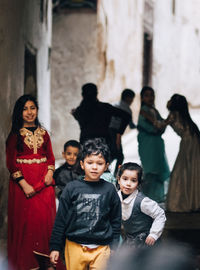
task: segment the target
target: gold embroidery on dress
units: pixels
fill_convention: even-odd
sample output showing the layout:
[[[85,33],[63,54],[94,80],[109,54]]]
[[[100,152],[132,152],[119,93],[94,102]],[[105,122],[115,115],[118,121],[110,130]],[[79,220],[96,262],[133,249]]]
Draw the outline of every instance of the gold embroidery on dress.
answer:
[[[53,165],[49,165],[48,168],[48,170],[50,170],[54,171],[55,170],[55,166]]]
[[[45,135],[46,131],[43,129],[39,127],[33,132],[25,128],[20,129],[20,135],[25,137],[24,139],[24,143],[31,149],[33,149],[33,153],[36,154],[37,154],[37,149],[40,148],[44,141],[43,136]]]
[[[36,163],[37,164],[44,163],[48,160],[47,159],[46,157],[39,159],[33,158],[35,159],[18,159],[20,158],[16,159],[17,163],[22,164],[31,164]]]

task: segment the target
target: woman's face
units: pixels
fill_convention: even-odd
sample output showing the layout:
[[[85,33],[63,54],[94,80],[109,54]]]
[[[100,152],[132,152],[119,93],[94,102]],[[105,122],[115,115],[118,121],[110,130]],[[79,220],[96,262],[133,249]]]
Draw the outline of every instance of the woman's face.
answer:
[[[36,106],[34,102],[32,101],[27,101],[24,106],[22,116],[24,122],[23,126],[26,127],[30,127],[35,126],[35,122],[37,115],[38,111]]]
[[[154,105],[155,95],[154,97],[154,92],[150,90],[146,90],[143,95],[142,98],[141,97],[143,103],[148,106],[152,106]]]

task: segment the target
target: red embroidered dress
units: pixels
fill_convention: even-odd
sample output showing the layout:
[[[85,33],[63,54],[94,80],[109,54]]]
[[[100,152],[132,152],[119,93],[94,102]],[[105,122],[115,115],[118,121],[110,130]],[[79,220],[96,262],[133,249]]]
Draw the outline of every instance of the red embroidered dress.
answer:
[[[54,165],[55,161],[52,149],[50,138],[47,132],[42,127],[37,127],[35,131],[33,132],[26,128],[21,128],[20,133],[23,143],[23,151],[21,152],[17,151],[17,135],[12,133],[8,137],[6,145],[6,150],[7,166],[11,176],[9,184],[8,215],[8,255],[9,269],[20,270],[29,270],[38,267],[38,264],[33,254],[33,250],[44,253],[49,254],[49,241],[56,213],[55,195],[53,186],[45,186],[44,179],[48,169],[54,169]],[[37,192],[33,197],[29,198],[26,197],[22,189],[16,180],[16,179],[22,176]]]

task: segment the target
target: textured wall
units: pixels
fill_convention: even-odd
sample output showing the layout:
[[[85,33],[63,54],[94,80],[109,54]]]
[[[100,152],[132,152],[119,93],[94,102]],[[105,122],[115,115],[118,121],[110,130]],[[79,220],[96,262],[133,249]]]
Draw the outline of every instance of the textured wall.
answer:
[[[199,48],[200,44],[200,26],[199,22],[200,12],[200,2],[195,0],[188,1],[186,0],[176,0],[175,11],[173,15],[172,8],[172,1],[162,1],[155,1],[154,16],[154,26],[153,71],[153,84],[157,93],[157,103],[160,110],[166,114],[166,102],[173,93],[176,92],[180,93],[186,96],[193,105],[200,105],[200,95],[199,97],[200,82],[199,78],[200,74],[200,52]]]
[[[112,1],[100,0],[98,7],[98,33],[99,59],[101,67],[99,81],[100,94],[99,95],[101,100],[112,102],[115,102],[119,100],[121,92],[124,88],[132,88],[137,94],[141,88],[142,76],[142,60],[143,46],[143,12],[144,4],[143,0],[127,1],[125,5],[122,0],[115,0],[115,5]],[[139,108],[138,95],[132,106],[134,113],[135,119]]]
[[[115,4],[110,0],[98,0],[97,16],[91,12],[74,12],[62,14],[54,17],[52,60],[52,122],[53,144],[56,157],[60,159],[63,143],[67,140],[73,138],[79,139],[79,128],[77,123],[70,114],[70,110],[78,105],[81,99],[80,90],[82,84],[88,81],[98,82],[99,90],[99,99],[103,101],[114,102],[119,100],[121,92],[125,87],[132,88],[136,93],[136,98],[132,106],[134,120],[137,121],[140,104],[139,94],[142,87],[143,67],[143,42],[144,28],[151,32],[153,44],[152,73],[152,86],[156,92],[156,106],[164,117],[167,116],[166,104],[170,96],[175,92],[184,94],[196,109],[190,110],[195,121],[200,125],[199,110],[200,98],[198,94],[200,84],[199,77],[200,49],[199,51],[200,37],[199,20],[200,12],[199,1],[175,0],[175,13],[173,14],[172,1],[152,0],[127,0],[125,5],[123,0],[115,0]]]
[[[97,17],[95,12],[83,9],[82,11],[74,11],[62,13],[54,16],[53,24],[52,57],[52,69],[51,90],[52,112],[52,129],[53,147],[56,158],[61,158],[64,143],[70,139],[79,139],[79,127],[76,121],[70,114],[71,109],[77,107],[81,100],[81,86],[85,83],[90,81],[96,83],[97,83],[98,73],[97,48]]]

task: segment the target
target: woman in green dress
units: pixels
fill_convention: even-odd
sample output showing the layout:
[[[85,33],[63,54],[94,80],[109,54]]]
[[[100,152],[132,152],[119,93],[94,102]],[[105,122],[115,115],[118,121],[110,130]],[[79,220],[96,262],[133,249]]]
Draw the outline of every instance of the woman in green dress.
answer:
[[[165,192],[164,185],[169,179],[170,172],[168,164],[165,153],[165,149],[164,142],[161,136],[165,130],[166,124],[155,107],[154,104],[155,96],[154,91],[150,86],[146,86],[142,88],[140,95],[141,95],[141,108],[139,117],[138,122],[138,142],[139,154],[144,172],[144,177],[143,181],[142,190],[145,195],[158,202],[163,202],[165,198]]]

